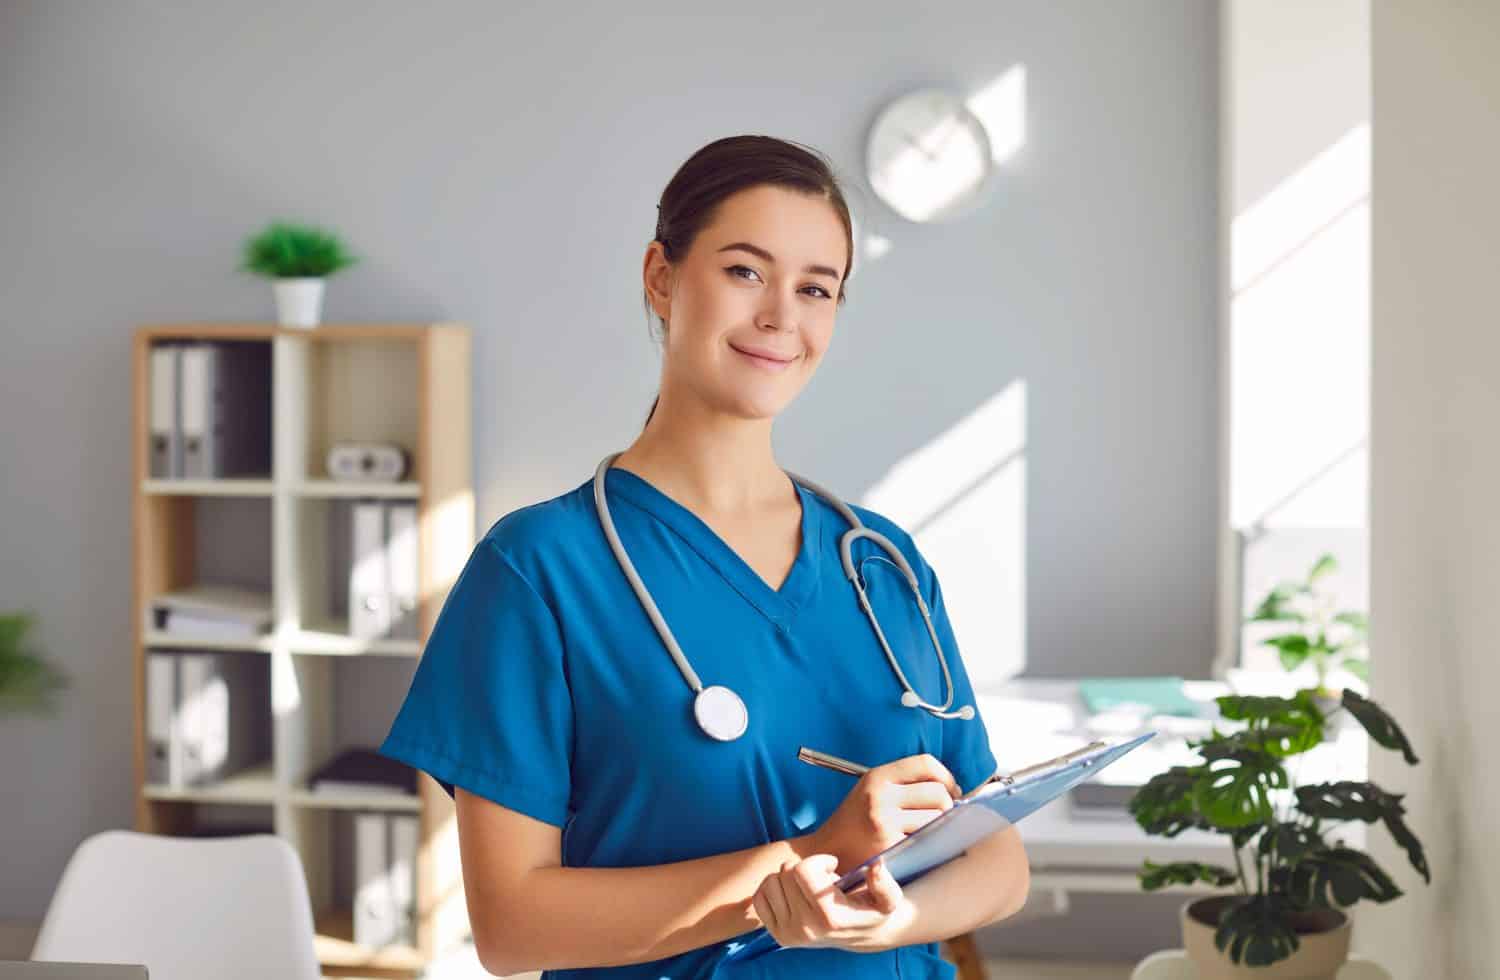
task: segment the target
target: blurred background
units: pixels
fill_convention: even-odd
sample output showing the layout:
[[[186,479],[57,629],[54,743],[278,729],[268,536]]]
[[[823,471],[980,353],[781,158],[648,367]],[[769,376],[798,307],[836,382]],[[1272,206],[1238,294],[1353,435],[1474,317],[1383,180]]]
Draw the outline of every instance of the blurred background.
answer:
[[[1486,831],[1500,791],[1482,734],[1497,617],[1500,345],[1488,294],[1496,257],[1500,13],[1492,3],[1232,0],[766,4],[736,9],[683,3],[165,3],[0,1],[0,295],[5,296],[0,610],[32,612],[28,644],[69,678],[49,710],[0,714],[2,958],[26,959],[74,849],[98,831],[257,826],[291,841],[311,876],[323,967],[331,974],[435,973],[464,955],[425,930],[405,958],[384,961],[318,905],[353,906],[361,806],[298,797],[317,764],[381,737],[408,683],[420,646],[368,647],[338,600],[308,643],[254,640],[277,719],[258,782],[234,790],[154,790],[147,766],[149,653],[190,647],[136,629],[152,590],[153,533],[289,614],[284,588],[321,598],[303,538],[334,542],[362,490],[335,488],[321,456],[340,442],[411,442],[417,480],[458,459],[456,551],[508,511],[572,489],[641,429],[660,364],[640,301],[640,264],[665,181],[702,144],[745,132],[795,139],[829,156],[856,216],[856,268],[826,363],[775,428],[781,463],[908,526],[939,575],[1002,765],[1049,755],[1036,727],[1066,707],[1050,736],[1078,733],[1093,713],[1079,682],[1128,678],[1184,683],[1187,695],[1277,690],[1292,674],[1253,612],[1269,591],[1332,555],[1317,581],[1339,608],[1369,614],[1367,661],[1341,677],[1399,717],[1423,764],[1349,743],[1347,764],[1401,794],[1434,872],[1427,885],[1375,830],[1368,846],[1408,894],[1356,911],[1353,947],[1399,978],[1495,976],[1500,851]],[[1028,908],[973,937],[993,976],[1125,977],[1150,952],[1180,946],[1180,894],[1143,894],[1133,872],[1161,850],[1120,812],[1037,824]],[[263,486],[177,490],[148,485],[145,460],[152,344],[200,339],[207,324],[239,325],[243,340],[275,342],[273,386],[299,377],[298,395],[263,395],[262,411],[310,426],[291,448],[299,482],[287,483],[279,455]],[[341,325],[407,325],[412,334],[289,354],[269,283],[238,268],[246,240],[277,218],[333,229],[361,261],[328,279],[317,335]],[[873,136],[883,112],[918,90],[939,90],[983,127],[987,157],[970,168],[915,176],[882,154]],[[463,404],[435,406],[433,324],[460,324]],[[962,207],[913,220],[897,204],[915,186]],[[440,838],[441,804],[427,788],[397,811],[421,814],[425,842]],[[372,496],[418,499],[424,536],[434,500],[417,485]],[[361,426],[388,390],[409,391],[381,425]],[[441,600],[441,567],[431,566],[422,601]],[[337,597],[351,573],[346,562],[326,573]]]

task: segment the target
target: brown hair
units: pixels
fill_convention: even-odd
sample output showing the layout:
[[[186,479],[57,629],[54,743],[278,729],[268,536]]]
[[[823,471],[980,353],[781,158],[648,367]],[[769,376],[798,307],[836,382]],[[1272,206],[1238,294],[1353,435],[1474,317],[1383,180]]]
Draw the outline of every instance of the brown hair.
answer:
[[[854,247],[851,214],[831,165],[821,153],[802,144],[761,135],[742,135],[719,139],[700,148],[680,166],[663,191],[660,200],[654,241],[659,241],[669,262],[676,263],[689,251],[699,232],[713,220],[722,201],[739,191],[762,185],[773,185],[826,198],[845,227],[849,263],[839,284],[837,303],[845,302],[845,285],[853,269]],[[658,394],[645,421],[648,425],[659,400]],[[650,331],[651,305],[643,290]],[[658,318],[663,334],[667,325]]]

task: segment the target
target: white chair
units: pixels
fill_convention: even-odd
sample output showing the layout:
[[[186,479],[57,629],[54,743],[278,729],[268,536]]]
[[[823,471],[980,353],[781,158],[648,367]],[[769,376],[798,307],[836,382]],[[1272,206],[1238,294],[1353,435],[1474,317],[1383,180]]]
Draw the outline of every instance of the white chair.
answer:
[[[1153,953],[1137,965],[1131,975],[1131,980],[1197,980],[1198,975],[1184,951],[1179,949]],[[1337,980],[1392,980],[1391,976],[1383,967],[1352,953],[1349,959],[1337,974]]]
[[[286,840],[267,834],[222,838],[174,838],[113,829],[87,838],[70,858],[44,918],[31,959],[146,964],[151,980],[234,980],[275,976],[284,980],[319,980],[320,970],[315,953],[313,916],[301,862]]]

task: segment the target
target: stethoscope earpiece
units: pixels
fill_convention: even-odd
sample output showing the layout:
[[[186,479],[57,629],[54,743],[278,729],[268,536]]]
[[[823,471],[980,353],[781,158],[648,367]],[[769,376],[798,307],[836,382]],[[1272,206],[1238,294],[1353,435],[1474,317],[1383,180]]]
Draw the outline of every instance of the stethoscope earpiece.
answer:
[[[900,699],[902,705],[909,708],[917,707],[920,703],[920,697],[913,691],[904,691]]]

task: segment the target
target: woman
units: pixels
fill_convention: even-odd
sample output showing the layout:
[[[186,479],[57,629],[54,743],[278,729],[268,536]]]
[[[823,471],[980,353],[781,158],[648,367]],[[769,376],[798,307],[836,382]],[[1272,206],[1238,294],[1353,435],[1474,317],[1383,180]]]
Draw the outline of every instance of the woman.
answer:
[[[879,865],[868,886],[848,895],[829,887],[836,877],[940,814],[997,770],[981,718],[941,717],[901,703],[903,690],[840,565],[839,542],[848,524],[836,508],[786,475],[772,457],[772,423],[811,378],[829,345],[853,257],[852,226],[844,199],[824,160],[798,145],[756,135],[711,142],[686,161],[666,187],[643,269],[646,302],[661,321],[664,345],[660,391],[644,430],[626,450],[599,468],[607,510],[596,507],[593,483],[502,516],[477,545],[446,600],[383,753],[431,773],[455,799],[469,918],[481,963],[494,974],[546,968],[552,977],[950,977],[955,969],[938,955],[937,941],[1010,915],[1023,904],[1029,879],[1025,855],[1013,827],[903,889]],[[877,544],[859,538],[851,549],[887,639],[910,685],[933,705],[974,703],[935,577],[907,533],[874,511],[853,508],[860,520],[894,542],[916,574],[946,655],[952,692],[908,586]],[[736,730],[713,734],[694,711],[698,700],[610,545],[604,516],[702,685],[732,689],[746,712]],[[803,746],[874,767],[858,778],[798,761]],[[748,933],[764,925],[783,948],[735,958]]]

